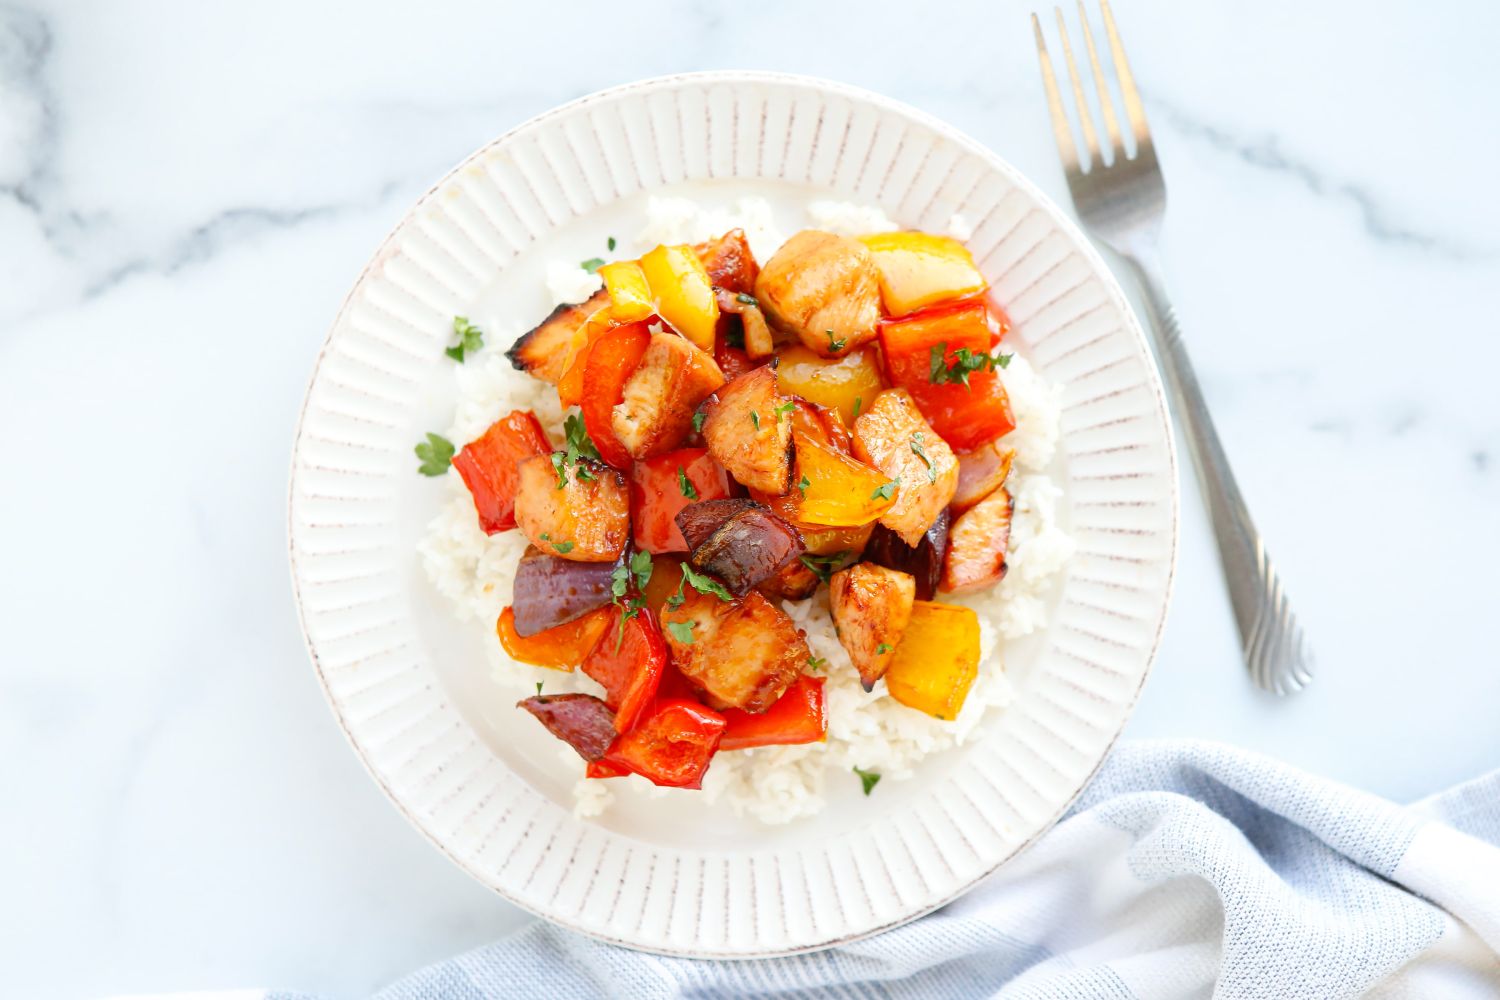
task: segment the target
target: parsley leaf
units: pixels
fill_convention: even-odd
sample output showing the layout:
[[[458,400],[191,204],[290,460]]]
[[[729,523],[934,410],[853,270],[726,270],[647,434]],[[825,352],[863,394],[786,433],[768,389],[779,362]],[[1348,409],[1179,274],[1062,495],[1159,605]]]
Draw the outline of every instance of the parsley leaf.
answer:
[[[910,446],[912,452],[923,461],[927,468],[929,483],[935,483],[937,478],[936,467],[925,451],[924,444],[925,432],[918,431],[913,434]]]
[[[607,249],[611,251],[616,250],[617,242],[614,236],[609,236],[607,239]]]
[[[417,444],[414,449],[416,456],[422,461],[418,471],[425,476],[438,476],[444,474],[449,467],[455,452],[454,444],[441,436],[430,432],[426,434],[427,441]]]
[[[683,579],[697,591],[701,594],[712,594],[725,601],[731,601],[735,598],[723,585],[713,578],[704,574],[697,573],[686,561],[682,566]]]
[[[580,265],[582,269],[590,273],[596,273],[599,267],[604,266],[605,260],[596,257],[583,261]]]
[[[701,432],[707,414],[702,410],[698,410],[693,414],[692,424],[694,432]]]
[[[795,409],[795,403],[789,400],[788,402],[776,408],[775,412],[777,421],[779,422],[783,414],[789,413]]]
[[[630,569],[636,578],[637,586],[644,589],[651,578],[653,570],[653,560],[650,552],[643,550],[635,554],[630,561]]]
[[[581,457],[597,461],[601,459],[599,453],[588,433],[582,416],[578,414],[570,414],[565,421],[565,433],[568,463],[576,463]]]
[[[575,542],[571,541],[552,542],[553,548],[557,554],[566,554],[571,551],[575,546]]]
[[[699,498],[698,492],[688,478],[683,467],[679,466],[677,471],[679,488],[682,495],[686,498],[691,500],[695,500]]]
[[[736,294],[736,300],[740,303],[749,306],[758,306],[758,300],[755,296],[742,292]]]
[[[805,498],[807,489],[810,487],[811,483],[809,479],[806,475],[803,475],[796,487],[799,491],[803,498]]]
[[[695,640],[693,633],[696,621],[688,620],[670,622],[666,623],[667,631],[679,642],[686,644],[693,644]]]
[[[457,344],[445,349],[445,354],[460,364],[464,362],[466,353],[477,352],[483,345],[483,333],[479,328],[471,324],[466,317],[455,316],[453,322],[453,331],[458,340]]]
[[[934,384],[961,384],[970,388],[969,376],[976,371],[994,371],[995,367],[1006,368],[1012,356],[1006,355],[998,357],[982,352],[976,354],[966,347],[958,348],[954,353],[952,363],[946,361],[947,343],[941,342],[930,349],[929,368],[929,381]]]
[[[881,779],[881,775],[877,772],[864,770],[858,767],[854,767],[853,771],[860,778],[864,795],[868,797],[873,789]]]
[[[679,587],[676,593],[668,597],[667,601],[665,602],[667,607],[674,610],[680,607],[686,600],[684,590],[686,583],[686,578],[684,577],[679,580]]]
[[[809,669],[816,672],[825,669],[827,665],[826,659],[814,656],[809,656],[806,664]]]
[[[840,338],[836,339],[832,328],[825,331],[829,341],[829,348],[831,352],[838,352],[844,349],[847,343],[847,338]]]
[[[561,490],[566,487],[568,481],[565,469],[565,453],[561,451],[556,451],[551,454],[550,459],[557,478],[556,490]]]
[[[884,655],[892,650],[892,646],[886,643],[879,643],[876,648],[876,655]]]
[[[540,696],[543,690],[544,682],[538,681],[536,683],[536,687],[537,695]]]
[[[760,421],[758,411],[751,411],[750,417],[754,426],[757,431],[760,429]]]
[[[853,415],[856,420],[858,418],[862,404],[862,397],[856,397],[853,409]]]
[[[823,583],[827,583],[835,570],[842,564],[849,554],[848,550],[843,550],[831,554],[821,555],[804,554],[799,557],[801,564],[812,572]]]
[[[892,499],[896,489],[899,485],[900,481],[900,476],[876,489],[872,492],[871,499]]]

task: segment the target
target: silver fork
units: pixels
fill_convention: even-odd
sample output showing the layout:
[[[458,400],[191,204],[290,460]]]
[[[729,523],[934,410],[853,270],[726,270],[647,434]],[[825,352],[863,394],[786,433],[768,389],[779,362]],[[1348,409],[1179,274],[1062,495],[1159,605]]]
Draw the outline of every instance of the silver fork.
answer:
[[[1056,141],[1077,214],[1094,235],[1130,262],[1141,285],[1158,363],[1164,374],[1176,414],[1186,433],[1213,528],[1250,675],[1255,685],[1280,695],[1298,691],[1311,681],[1312,658],[1283,588],[1237,486],[1182,340],[1176,313],[1167,296],[1156,244],[1165,207],[1165,186],[1141,102],[1108,1],[1099,2],[1126,119],[1135,147],[1134,156],[1127,155],[1106,77],[1096,49],[1082,0],[1078,0],[1078,11],[1108,145],[1109,161],[1104,161],[1061,9],[1054,7],[1081,131],[1089,158],[1080,164],[1063,99],[1053,72],[1039,19],[1032,14],[1041,69]]]

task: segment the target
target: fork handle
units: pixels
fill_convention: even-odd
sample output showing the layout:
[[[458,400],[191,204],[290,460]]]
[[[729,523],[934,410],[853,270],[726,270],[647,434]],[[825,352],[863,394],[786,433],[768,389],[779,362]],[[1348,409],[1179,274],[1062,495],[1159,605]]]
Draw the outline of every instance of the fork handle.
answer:
[[[1158,357],[1178,419],[1186,434],[1203,497],[1208,510],[1240,635],[1247,667],[1256,685],[1281,695],[1297,691],[1311,680],[1312,659],[1281,583],[1243,499],[1208,410],[1201,388],[1183,344],[1177,316],[1166,292],[1161,266],[1153,242],[1134,245],[1125,256],[1133,266],[1144,290],[1144,302]]]

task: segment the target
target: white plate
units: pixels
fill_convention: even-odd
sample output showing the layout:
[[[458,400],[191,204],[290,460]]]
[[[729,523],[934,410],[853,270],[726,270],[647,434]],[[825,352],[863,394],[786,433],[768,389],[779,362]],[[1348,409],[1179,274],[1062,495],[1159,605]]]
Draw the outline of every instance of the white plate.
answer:
[[[941,122],[872,94],[817,80],[765,74],[718,73],[656,79],[592,95],[537,118],[478,151],[428,192],[379,248],[349,295],[319,355],[297,434],[290,485],[289,534],[293,581],[310,653],[335,715],[371,774],[404,814],[459,866],[518,905],[570,928],[633,947],[692,956],[765,956],[823,947],[890,927],[945,903],[994,870],[1055,821],[1094,772],[1127,718],[1150,666],[1168,603],[1178,523],[1174,456],[1162,395],[1138,325],[1106,267],[1064,215],[1000,158]],[[452,411],[451,317],[500,302],[525,321],[546,311],[538,285],[546,260],[596,257],[606,234],[636,232],[647,193],[670,192],[716,203],[747,192],[769,198],[784,216],[818,196],[877,205],[904,226],[941,231],[956,211],[974,225],[970,248],[1014,322],[1013,341],[1047,379],[1066,386],[1058,473],[1066,525],[1079,543],[1046,631],[1006,649],[1017,697],[976,742],[925,761],[916,780],[885,785],[867,800],[847,781],[818,817],[775,828],[697,804],[629,803],[597,821],[576,820],[554,741],[488,687],[481,629],[456,626],[423,577],[413,548],[440,501],[440,486],[416,474],[412,448],[426,430],[447,427]]]

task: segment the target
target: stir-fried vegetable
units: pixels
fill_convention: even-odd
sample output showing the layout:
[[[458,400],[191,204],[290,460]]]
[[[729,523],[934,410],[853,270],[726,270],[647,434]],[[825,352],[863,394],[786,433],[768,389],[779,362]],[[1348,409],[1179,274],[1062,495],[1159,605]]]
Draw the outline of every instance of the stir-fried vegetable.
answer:
[[[479,438],[464,446],[452,462],[472,495],[480,525],[488,535],[517,527],[514,512],[519,477],[517,467],[521,460],[549,453],[551,446],[539,421],[531,411],[516,410],[497,421]]]
[[[602,460],[617,469],[629,469],[632,458],[631,453],[615,434],[614,416],[616,405],[620,403],[626,390],[627,381],[631,379],[648,351],[652,338],[644,323],[635,323],[610,330],[599,338],[588,354],[581,404],[585,424]]]
[[[638,262],[626,260],[609,263],[600,267],[597,273],[603,279],[613,313],[616,317],[625,322],[630,322],[646,320],[655,313],[655,307],[645,273]]]
[[[887,372],[892,383],[910,392],[922,414],[953,449],[969,450],[1009,433],[1015,426],[1006,392],[996,370],[1001,358],[991,355],[993,321],[982,300],[929,309],[902,319],[881,321],[880,334]]]
[[[599,640],[580,666],[582,670],[606,689],[605,701],[615,713],[614,725],[619,732],[627,732],[635,725],[656,694],[667,659],[667,650],[655,617],[649,609],[641,608],[631,612],[617,604],[609,609],[610,621]]]
[[[726,726],[718,749],[727,751],[773,745],[794,745],[825,741],[827,733],[827,721],[824,694],[825,678],[804,675],[797,678],[774,704],[763,713],[753,714],[734,709],[723,709]]]
[[[950,512],[944,509],[915,546],[908,545],[903,538],[884,526],[876,527],[863,551],[865,560],[907,573],[915,579],[916,597],[921,600],[931,600],[937,592],[949,543],[950,525]]]
[[[868,563],[860,563],[834,574],[830,582],[830,609],[839,639],[858,671],[865,690],[869,691],[890,665],[894,651],[900,643],[911,615],[915,593],[915,581],[912,575]]]
[[[712,351],[719,311],[706,268],[691,246],[658,246],[640,258],[640,264],[649,285],[657,314],[675,330],[701,350]]]
[[[847,426],[852,426],[859,413],[886,387],[879,363],[879,351],[872,345],[854,349],[839,358],[829,359],[800,344],[792,344],[780,348],[778,373],[783,391],[838,411]]]
[[[590,316],[609,304],[609,294],[602,289],[585,302],[571,305],[560,305],[538,326],[520,337],[506,353],[513,366],[547,382],[555,384],[561,379],[571,358],[571,348],[576,334]]]
[[[976,295],[988,287],[966,247],[949,237],[919,232],[903,231],[865,236],[861,240],[870,251],[879,274],[881,296],[887,313],[892,316],[902,316],[934,304]]]
[[[980,636],[978,617],[971,608],[915,600],[905,633],[885,673],[887,691],[899,702],[940,719],[953,721],[961,710],[978,669]]]
[[[713,755],[718,748],[726,724],[722,715],[698,703],[686,700],[664,700],[658,702],[634,729],[616,738],[603,757],[589,768],[589,777],[608,777],[631,773],[639,774],[658,785],[668,787],[699,788]]]
[[[1000,447],[997,442],[990,442],[971,451],[958,453],[959,469],[958,483],[950,507],[955,514],[965,511],[991,494],[1006,482],[1015,456],[1014,450]]]
[[[693,547],[688,560],[697,571],[719,578],[732,595],[741,596],[794,561],[805,550],[797,530],[768,509],[756,506],[739,511],[725,520],[702,542]]]
[[[701,502],[684,508],[676,516],[676,522],[690,549],[695,549],[711,536],[723,523],[733,516],[747,510],[765,509],[764,505],[759,504],[752,500],[743,498],[728,498]]]
[[[792,476],[795,487],[791,494],[797,522],[830,527],[850,527],[873,523],[892,508],[896,501],[881,489],[890,479],[884,472],[820,442],[810,435],[794,430],[795,459]]]
[[[512,615],[516,634],[526,639],[579,618],[610,602],[613,564],[608,562],[583,563],[547,554],[529,546],[519,561],[514,581]]]
[[[685,448],[635,463],[631,471],[631,502],[635,541],[638,547],[654,553],[687,552],[690,547],[675,520],[679,512],[691,504],[729,497],[729,478],[724,469],[703,448]]]
[[[517,628],[514,607],[507,606],[497,620],[497,633],[501,646],[513,660],[533,665],[571,672],[585,659],[610,622],[608,610],[601,606],[572,621],[523,636]],[[571,568],[599,564],[564,563]]]
[[[579,693],[540,695],[522,700],[516,704],[532,714],[554,735],[574,748],[585,761],[593,762],[602,758],[617,735],[613,721],[615,713],[601,700],[591,695]]]

